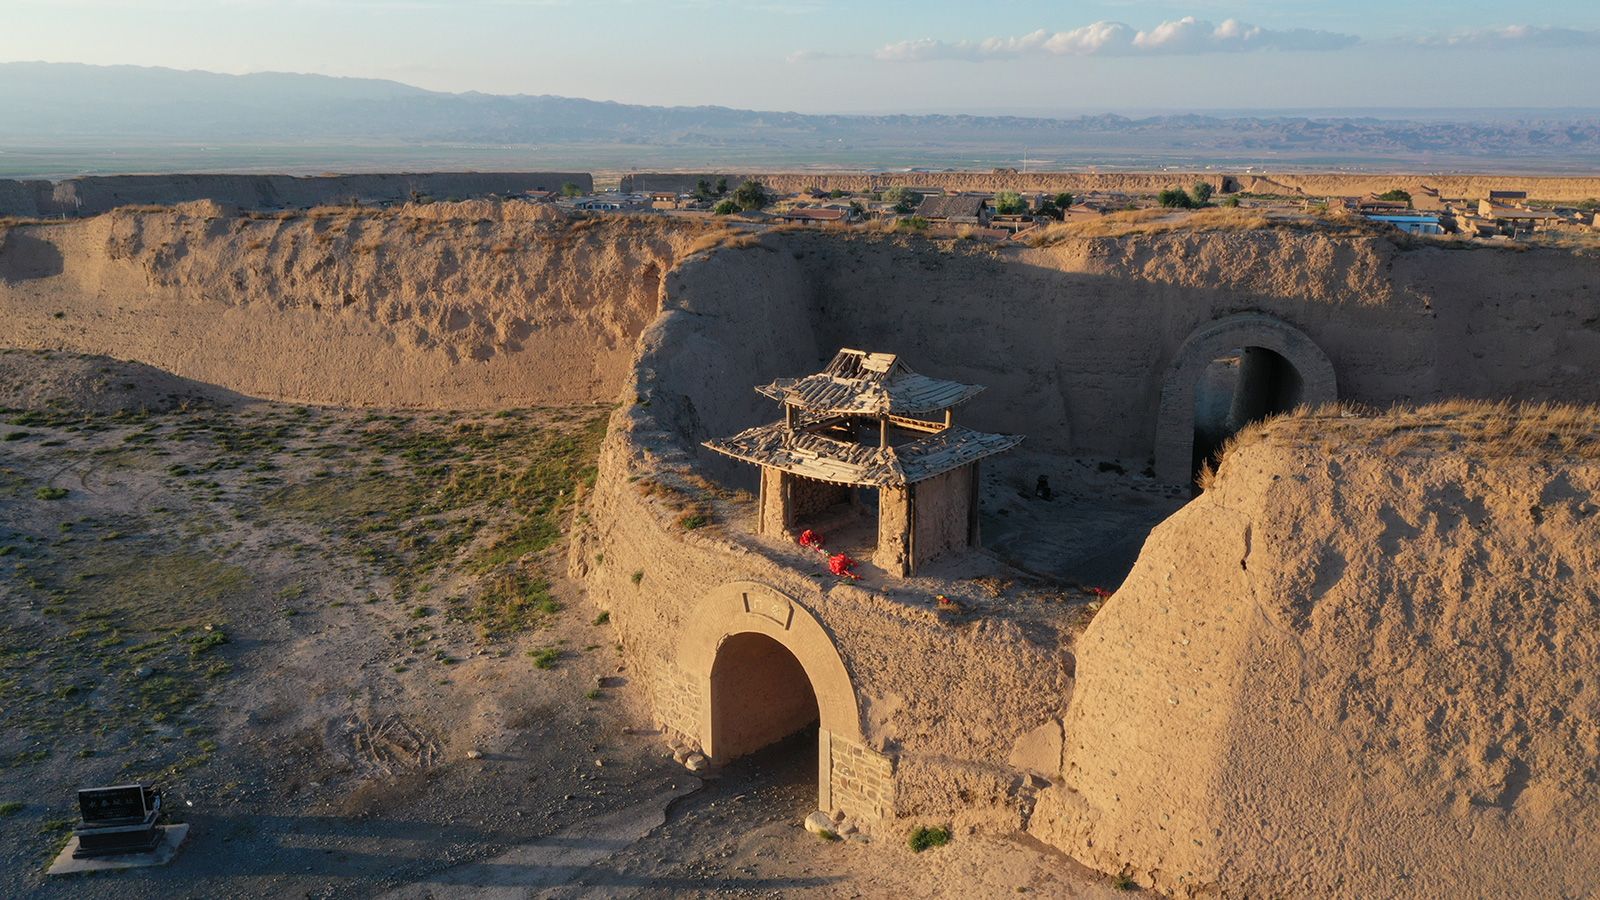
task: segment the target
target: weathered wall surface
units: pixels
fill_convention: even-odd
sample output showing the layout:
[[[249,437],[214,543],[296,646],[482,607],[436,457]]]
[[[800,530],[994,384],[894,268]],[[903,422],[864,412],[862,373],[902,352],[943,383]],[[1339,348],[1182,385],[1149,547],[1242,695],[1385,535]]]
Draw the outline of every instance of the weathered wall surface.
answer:
[[[462,200],[515,194],[528,190],[557,190],[570,181],[589,192],[593,187],[591,174],[574,172],[365,174],[314,176],[205,174],[89,176],[67,179],[60,182],[0,180],[0,216],[92,216],[126,205],[165,205],[206,200],[247,209],[291,209],[345,202],[353,198],[365,202],[405,202],[414,192],[440,200]]]
[[[1081,173],[1075,172],[995,173],[959,172],[894,173],[745,173],[640,173],[622,176],[623,191],[671,190],[692,192],[700,178],[713,182],[726,177],[731,187],[745,180],[755,180],[782,192],[797,192],[810,188],[853,191],[880,190],[893,185],[936,187],[948,191],[996,192],[1000,190],[1083,193],[1100,191],[1151,195],[1170,187],[1188,187],[1202,180],[1220,191],[1299,195],[1310,197],[1359,196],[1401,188],[1417,192],[1430,187],[1446,198],[1484,199],[1490,190],[1523,190],[1534,200],[1571,201],[1600,197],[1600,177],[1398,174],[1284,173],[1262,175],[1203,173]]]
[[[1430,188],[1445,198],[1484,199],[1491,190],[1526,191],[1531,199],[1554,201],[1578,201],[1600,196],[1600,177],[1532,176],[1482,174],[1478,175],[1303,173],[1280,173],[1263,175],[1230,175],[1230,189],[1277,194],[1303,194],[1310,197],[1359,196],[1400,188],[1415,192]]]
[[[779,192],[792,193],[810,189],[856,191],[881,190],[894,186],[938,188],[948,192],[994,192],[1005,190],[1057,193],[1064,192],[1114,191],[1135,194],[1152,194],[1171,187],[1188,187],[1202,180],[1220,191],[1224,188],[1224,176],[1213,173],[1137,173],[1115,174],[1077,173],[989,173],[965,172],[876,173],[638,173],[623,176],[621,186],[623,191],[693,191],[701,178],[714,183],[725,178],[731,188],[746,180],[755,180]]]
[[[57,225],[13,227],[0,233],[0,314],[6,345],[104,354],[141,361],[186,377],[269,398],[323,403],[470,407],[610,401],[631,365],[636,337],[656,315],[660,278],[709,228],[700,224],[617,217],[571,222],[552,210],[479,202],[376,211],[319,210],[310,215],[240,216],[205,203],[154,213],[124,211]]]
[[[1234,314],[1260,311],[1302,330],[1333,360],[1341,397],[1377,404],[1458,396],[1600,401],[1600,260],[1552,251],[1401,249],[1388,240],[1281,231],[1075,239],[1044,249],[1006,248],[895,238],[866,239],[794,235],[789,242],[812,283],[819,345],[893,349],[915,369],[990,387],[958,420],[981,429],[1027,434],[1031,444],[1130,460],[1141,468],[1152,454],[1163,379],[1186,338],[1205,323]]]
[[[1464,442],[1452,449],[1406,450],[1417,431],[1405,428],[1389,447],[1313,437],[1297,446],[1253,445],[1230,454],[1217,485],[1154,531],[1129,579],[1095,619],[1079,645],[1079,682],[1068,719],[1061,782],[1042,797],[1031,830],[1101,869],[1127,872],[1168,892],[1209,896],[1591,896],[1600,888],[1600,782],[1593,764],[1600,747],[1600,558],[1600,465],[1575,458],[1493,457]]]

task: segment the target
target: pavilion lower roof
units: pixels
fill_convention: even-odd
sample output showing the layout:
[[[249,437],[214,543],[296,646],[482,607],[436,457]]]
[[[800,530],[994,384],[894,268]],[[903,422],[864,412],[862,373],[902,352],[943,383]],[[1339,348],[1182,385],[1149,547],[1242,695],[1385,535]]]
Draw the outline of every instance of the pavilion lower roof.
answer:
[[[800,430],[790,430],[782,421],[752,428],[730,438],[706,441],[706,447],[733,458],[816,480],[867,487],[900,486],[921,481],[1015,447],[1023,440],[1021,436],[984,433],[956,425],[916,440],[887,448],[858,444]]]

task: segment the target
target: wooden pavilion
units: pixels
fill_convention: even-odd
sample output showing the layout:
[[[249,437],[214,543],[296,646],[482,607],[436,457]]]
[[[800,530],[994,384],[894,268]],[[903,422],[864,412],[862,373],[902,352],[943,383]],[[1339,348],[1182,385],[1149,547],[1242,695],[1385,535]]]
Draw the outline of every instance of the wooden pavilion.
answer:
[[[784,419],[704,444],[714,451],[761,467],[759,533],[787,536],[799,521],[840,506],[869,507],[862,495],[876,492],[878,524],[874,563],[886,572],[906,577],[922,563],[950,550],[978,546],[979,459],[1014,448],[1022,437],[979,432],[954,424],[953,409],[981,392],[983,387],[930,378],[913,372],[894,355],[842,348],[823,372],[799,378],[782,378],[756,390],[784,404]]]

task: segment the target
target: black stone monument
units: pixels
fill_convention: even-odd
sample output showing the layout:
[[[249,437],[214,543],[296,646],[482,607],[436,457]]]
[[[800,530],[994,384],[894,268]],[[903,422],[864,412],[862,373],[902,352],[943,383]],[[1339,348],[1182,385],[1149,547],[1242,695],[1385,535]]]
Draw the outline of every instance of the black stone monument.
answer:
[[[158,790],[138,784],[83,789],[77,792],[82,822],[73,830],[79,842],[73,853],[74,859],[151,852],[163,841],[163,832],[156,824],[161,815],[161,798]]]

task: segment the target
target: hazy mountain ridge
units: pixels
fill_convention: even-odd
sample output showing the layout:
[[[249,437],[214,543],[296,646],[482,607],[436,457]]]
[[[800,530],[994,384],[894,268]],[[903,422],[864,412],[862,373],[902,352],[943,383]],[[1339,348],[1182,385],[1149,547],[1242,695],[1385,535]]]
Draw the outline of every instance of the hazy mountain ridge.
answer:
[[[823,115],[710,107],[655,107],[545,95],[452,94],[430,91],[393,81],[282,73],[236,75],[142,67],[39,63],[0,63],[0,108],[6,109],[5,137],[16,141],[95,138],[182,142],[287,141],[456,142],[470,144],[561,144],[604,143],[678,148],[798,150],[845,142],[856,148],[929,146],[975,152],[1028,145],[1046,152],[1104,150],[1174,153],[1289,154],[1313,151],[1326,158],[1349,154],[1448,154],[1460,158],[1550,160],[1564,166],[1600,164],[1600,115],[1577,119],[1569,115],[1493,121],[1416,121],[1370,117],[1163,115],[1135,118],[1112,114],[1054,118],[1007,115]]]

